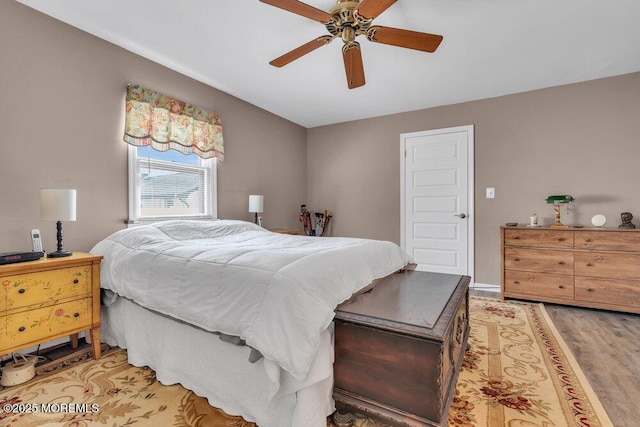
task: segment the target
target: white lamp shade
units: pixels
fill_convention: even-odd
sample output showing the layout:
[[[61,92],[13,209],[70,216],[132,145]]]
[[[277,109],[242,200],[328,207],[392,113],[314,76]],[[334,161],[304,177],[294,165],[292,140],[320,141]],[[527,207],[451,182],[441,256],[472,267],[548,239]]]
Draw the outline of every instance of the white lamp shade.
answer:
[[[250,195],[249,198],[249,212],[254,213],[262,213],[263,211],[263,206],[264,196],[262,195]]]
[[[76,221],[76,189],[40,189],[40,196],[41,201],[40,206],[40,214],[41,220],[64,221]]]

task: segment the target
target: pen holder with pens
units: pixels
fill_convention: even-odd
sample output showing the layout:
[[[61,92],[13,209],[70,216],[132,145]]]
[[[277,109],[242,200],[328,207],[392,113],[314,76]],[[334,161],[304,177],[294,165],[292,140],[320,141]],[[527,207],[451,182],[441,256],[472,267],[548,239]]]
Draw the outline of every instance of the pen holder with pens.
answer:
[[[311,211],[305,207],[307,205],[301,205],[301,212],[299,216],[300,222],[302,222],[305,234],[309,236],[323,236],[329,225],[332,214],[326,210],[323,213],[317,212],[312,215]]]

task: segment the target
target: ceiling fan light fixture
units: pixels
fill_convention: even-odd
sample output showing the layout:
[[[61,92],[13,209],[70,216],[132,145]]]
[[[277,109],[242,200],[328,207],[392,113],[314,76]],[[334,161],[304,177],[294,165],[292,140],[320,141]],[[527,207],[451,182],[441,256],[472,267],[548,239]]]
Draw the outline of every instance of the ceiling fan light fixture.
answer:
[[[336,5],[327,12],[317,9],[298,0],[259,0],[271,5],[322,23],[331,35],[317,38],[270,62],[270,64],[279,67],[287,64],[301,57],[339,37],[344,41],[343,56],[349,89],[364,85],[365,81],[360,45],[355,40],[358,35],[365,35],[369,41],[417,50],[425,52],[434,52],[442,40],[442,36],[382,26],[371,26],[372,21],[398,0],[337,0]]]

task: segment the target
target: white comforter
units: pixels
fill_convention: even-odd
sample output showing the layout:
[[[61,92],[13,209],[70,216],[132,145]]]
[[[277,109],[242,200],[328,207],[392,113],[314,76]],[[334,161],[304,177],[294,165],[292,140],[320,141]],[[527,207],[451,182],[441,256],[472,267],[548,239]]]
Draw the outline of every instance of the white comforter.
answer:
[[[219,220],[215,221],[170,221],[120,230],[97,244],[90,252],[104,256],[101,269],[101,286],[151,309],[211,331],[238,336],[301,381],[306,376],[320,341],[320,333],[332,322],[335,307],[374,280],[390,274],[411,262],[410,257],[393,242],[348,238],[328,238],[284,235],[273,233],[254,224],[242,221]]]

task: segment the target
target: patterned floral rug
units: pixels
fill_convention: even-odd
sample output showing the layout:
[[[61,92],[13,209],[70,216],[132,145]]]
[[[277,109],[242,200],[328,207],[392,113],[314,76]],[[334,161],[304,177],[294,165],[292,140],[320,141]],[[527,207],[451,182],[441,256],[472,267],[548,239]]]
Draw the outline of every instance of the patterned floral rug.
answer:
[[[494,300],[476,298],[472,302],[470,349],[466,352],[449,416],[449,426],[612,426],[611,422],[579,366],[549,317],[542,304],[518,303],[503,303]]]
[[[576,362],[555,329],[542,305],[501,301],[472,297],[470,307],[471,334],[469,340],[470,348],[466,353],[449,415],[448,426],[520,426],[524,427],[575,426],[591,427],[612,425]],[[39,367],[36,378],[20,386],[0,388],[0,425],[5,426],[134,426],[218,426],[245,427],[254,425],[210,406],[207,401],[178,385],[164,386],[157,381],[153,370],[130,366],[126,360],[126,350],[104,347],[104,356],[96,362],[85,352]],[[355,425],[363,427],[377,427],[382,425],[365,418],[358,418]]]

